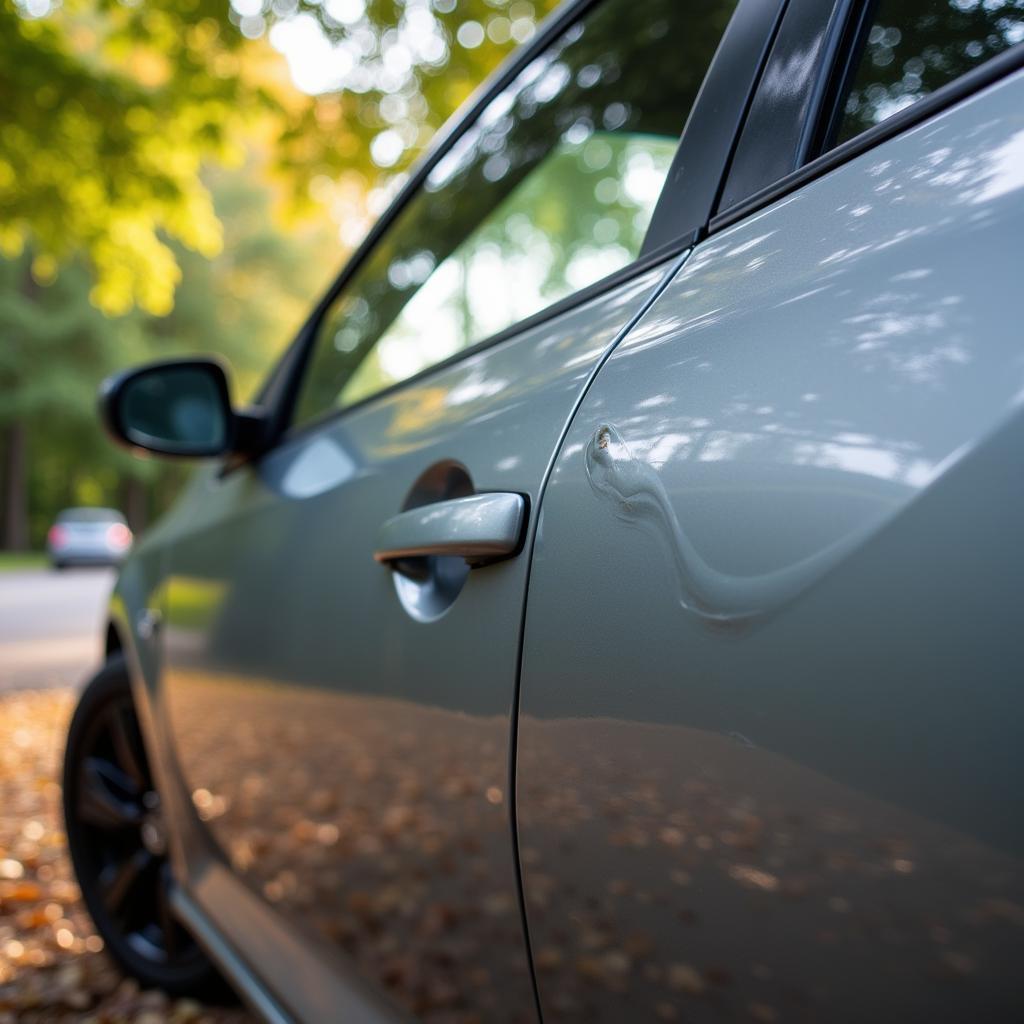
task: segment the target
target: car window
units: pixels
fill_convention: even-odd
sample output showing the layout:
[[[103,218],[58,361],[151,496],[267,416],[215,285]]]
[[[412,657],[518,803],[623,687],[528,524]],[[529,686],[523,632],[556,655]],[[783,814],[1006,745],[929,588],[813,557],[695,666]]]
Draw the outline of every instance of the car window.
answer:
[[[1024,40],[1024,0],[878,0],[873,6],[866,38],[847,95],[835,139],[836,144],[852,138]]]
[[[85,507],[83,508],[72,508],[61,511],[56,517],[56,521],[60,523],[85,522],[125,522],[122,514],[114,510],[103,508]]]
[[[370,396],[493,335],[630,263],[637,257],[688,114],[735,5],[735,0],[648,0],[606,0],[554,42],[489,103],[478,118],[439,161],[328,310],[315,335],[294,418],[299,424]]]

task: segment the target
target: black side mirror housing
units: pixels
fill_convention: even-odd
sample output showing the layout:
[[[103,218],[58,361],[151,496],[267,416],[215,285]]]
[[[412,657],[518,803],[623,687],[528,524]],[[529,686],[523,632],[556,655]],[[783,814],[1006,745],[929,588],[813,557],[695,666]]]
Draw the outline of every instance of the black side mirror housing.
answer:
[[[127,447],[173,458],[202,458],[248,453],[259,448],[265,432],[263,419],[256,413],[235,413],[231,404],[226,372],[222,363],[210,357],[153,362],[111,377],[102,384],[99,397],[100,414],[106,428],[114,439]]]

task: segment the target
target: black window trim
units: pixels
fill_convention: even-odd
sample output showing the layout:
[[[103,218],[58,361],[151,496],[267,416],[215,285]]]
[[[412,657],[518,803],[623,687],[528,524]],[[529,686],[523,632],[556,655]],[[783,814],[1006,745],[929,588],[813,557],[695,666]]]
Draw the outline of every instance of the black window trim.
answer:
[[[640,255],[659,250],[685,236],[697,242],[705,232],[716,203],[738,138],[789,0],[739,0],[706,73],[683,130],[679,144],[657,204]]]
[[[835,17],[840,28],[833,40],[830,62],[820,76],[811,117],[803,128],[803,144],[794,167],[799,167],[835,147],[834,142],[841,122],[847,89],[851,86],[866,45],[867,39],[879,0],[843,0],[837,4]]]
[[[821,53],[817,75],[812,76],[810,88],[817,90],[817,102],[812,104],[800,133],[802,152],[794,153],[795,169],[767,186],[715,214],[710,221],[709,234],[718,233],[881,144],[911,129],[1024,67],[1024,42],[1015,45],[860,134],[824,152],[819,151],[835,127],[835,109],[841,98],[840,84],[845,81],[853,54],[852,49],[858,42],[865,12],[871,7],[871,0],[837,0],[828,11],[829,18],[838,12],[845,21],[847,30],[835,34],[832,46]]]
[[[628,265],[492,335],[408,377],[342,408],[325,410],[323,414],[301,424],[293,424],[294,407],[322,317],[451,145],[470,128],[484,108],[565,30],[603,0],[567,0],[541,24],[531,41],[512,54],[436,135],[425,155],[321,298],[272,371],[254,403],[270,419],[265,451],[364,406],[552,319],[648,271],[697,243],[705,234],[732,150],[750,102],[764,61],[788,0],[738,0],[691,110],[638,257]],[[690,197],[687,189],[673,188],[691,151],[701,155],[702,186]]]
[[[845,23],[843,9],[856,0],[789,0],[782,22],[774,40],[743,125],[714,212],[729,208],[800,166],[806,159],[809,130],[816,120],[804,116],[807,111],[818,111],[825,85],[821,72],[823,54],[834,52],[837,34]],[[802,89],[794,86],[791,68],[805,66],[810,58],[811,65],[803,76]]]

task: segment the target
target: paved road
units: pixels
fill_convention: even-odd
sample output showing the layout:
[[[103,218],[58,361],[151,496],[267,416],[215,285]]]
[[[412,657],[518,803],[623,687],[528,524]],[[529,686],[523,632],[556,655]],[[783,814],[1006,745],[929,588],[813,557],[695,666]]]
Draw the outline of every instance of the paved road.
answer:
[[[102,623],[106,602],[115,579],[111,570],[84,569],[67,571],[39,570],[0,573],[0,690],[62,686],[81,683],[98,662],[102,646]]]

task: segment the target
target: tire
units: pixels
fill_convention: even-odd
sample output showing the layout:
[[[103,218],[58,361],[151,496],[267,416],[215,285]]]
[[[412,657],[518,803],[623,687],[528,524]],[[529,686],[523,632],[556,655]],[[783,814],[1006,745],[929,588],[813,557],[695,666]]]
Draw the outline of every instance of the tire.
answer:
[[[219,973],[174,914],[169,897],[173,884],[159,802],[139,728],[128,672],[122,655],[113,655],[84,689],[70,723],[63,769],[64,817],[71,861],[87,908],[109,954],[123,970],[146,987],[158,987],[173,996],[192,996],[223,1000],[232,998]]]

